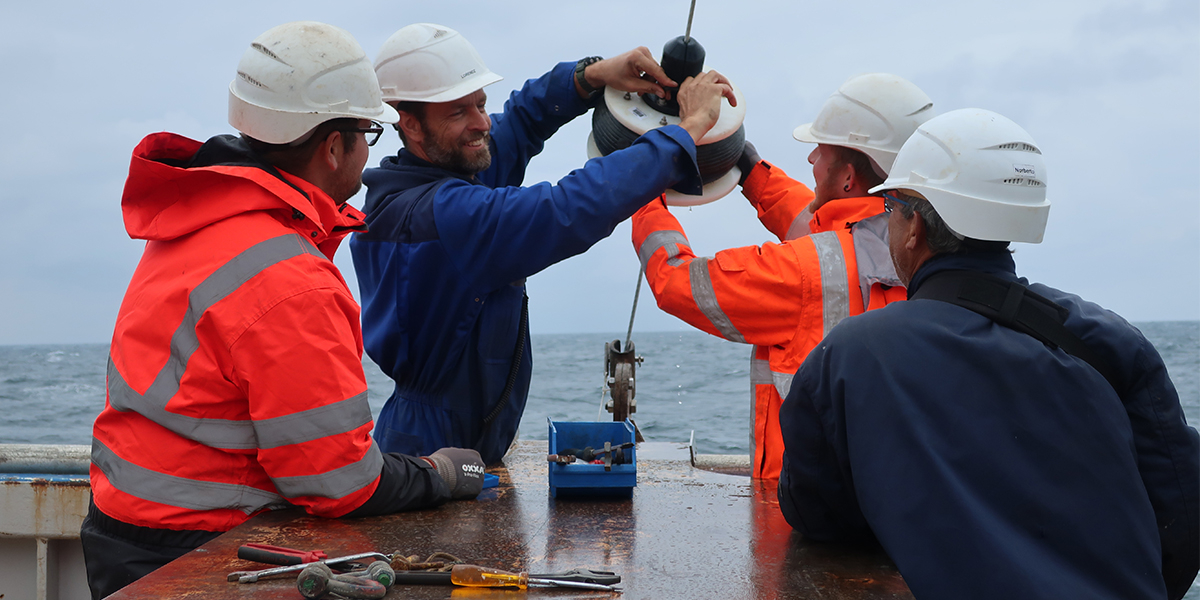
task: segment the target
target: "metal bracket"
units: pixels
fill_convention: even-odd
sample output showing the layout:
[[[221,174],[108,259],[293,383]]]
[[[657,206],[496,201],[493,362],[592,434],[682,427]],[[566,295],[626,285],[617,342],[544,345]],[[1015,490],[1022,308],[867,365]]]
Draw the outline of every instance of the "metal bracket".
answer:
[[[613,414],[613,421],[622,422],[636,411],[636,367],[643,362],[643,357],[636,356],[633,342],[628,343],[626,348],[622,351],[620,339],[606,343],[605,354],[605,386],[609,398],[605,404],[605,410]]]

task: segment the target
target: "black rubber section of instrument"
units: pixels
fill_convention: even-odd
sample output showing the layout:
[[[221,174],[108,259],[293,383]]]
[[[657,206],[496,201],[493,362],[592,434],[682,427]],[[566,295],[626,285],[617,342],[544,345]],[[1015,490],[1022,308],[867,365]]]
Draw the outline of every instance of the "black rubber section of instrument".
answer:
[[[716,180],[728,173],[736,164],[744,148],[745,137],[744,125],[728,137],[715,143],[697,146],[697,161],[702,181],[706,184]],[[592,125],[594,141],[602,156],[629,147],[639,136],[619,122],[612,114],[605,102],[600,102],[593,111]]]

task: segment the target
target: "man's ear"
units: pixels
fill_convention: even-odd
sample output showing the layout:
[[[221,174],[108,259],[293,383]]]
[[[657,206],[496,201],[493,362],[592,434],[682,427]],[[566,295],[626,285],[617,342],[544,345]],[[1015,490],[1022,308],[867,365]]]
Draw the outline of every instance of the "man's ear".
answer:
[[[838,188],[843,192],[849,193],[853,190],[858,181],[857,173],[854,166],[849,162],[844,162],[838,175]]]
[[[406,140],[411,144],[418,145],[423,142],[425,135],[419,119],[412,113],[405,111],[397,111],[400,119],[397,125],[403,130]]]
[[[332,172],[337,170],[339,166],[345,159],[344,145],[341,138],[344,134],[340,131],[335,131],[330,132],[317,148],[314,159],[320,161],[321,166]]]
[[[905,229],[905,248],[909,250],[914,250],[926,247],[926,228],[922,217],[920,213],[914,211],[913,217],[905,222],[909,225]]]

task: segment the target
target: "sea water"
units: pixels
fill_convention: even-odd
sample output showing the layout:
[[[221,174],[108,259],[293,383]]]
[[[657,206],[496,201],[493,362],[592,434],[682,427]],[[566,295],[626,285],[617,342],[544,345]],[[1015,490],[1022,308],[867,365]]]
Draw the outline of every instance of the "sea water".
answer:
[[[636,412],[632,415],[647,440],[686,442],[694,431],[698,453],[748,454],[752,395],[749,382],[750,346],[728,342],[700,332],[635,333],[632,339],[636,353],[645,359],[636,371]],[[90,444],[92,422],[104,405],[108,346],[104,344],[0,346],[0,443]],[[612,419],[602,411],[605,343],[624,337],[617,334],[532,335],[534,365],[530,396],[520,428],[521,439],[546,439],[546,419],[579,421]],[[1137,323],[1163,357],[1180,397],[1189,424],[1200,424],[1200,321]],[[368,359],[364,359],[372,411],[376,416],[393,389],[392,382]]]

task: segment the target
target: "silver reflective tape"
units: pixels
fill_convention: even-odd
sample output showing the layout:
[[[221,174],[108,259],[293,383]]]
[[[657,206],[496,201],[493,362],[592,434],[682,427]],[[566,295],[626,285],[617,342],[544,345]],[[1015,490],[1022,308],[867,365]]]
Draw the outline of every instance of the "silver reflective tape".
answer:
[[[771,375],[771,371],[769,365],[769,361],[755,358],[753,354],[751,360],[750,379],[752,384],[757,385],[764,385],[773,384],[774,381]]]
[[[786,399],[790,391],[790,389],[794,376],[794,374],[776,372],[772,371],[771,376],[772,374],[773,383],[781,399]]]
[[[253,426],[257,436],[258,448],[265,449],[306,442],[351,431],[373,420],[367,400],[368,391],[364,391],[356,396],[334,403],[278,417],[253,421]]]
[[[785,235],[784,241],[796,239],[811,234],[810,222],[813,216],[807,206],[793,221],[790,225],[788,230]]]
[[[786,398],[790,390],[791,382],[793,378],[793,374],[771,371],[769,361],[755,358],[751,358],[751,372],[750,377],[752,385],[773,385],[781,398]]]
[[[821,270],[823,306],[823,336],[828,334],[840,321],[849,316],[848,281],[845,260],[836,232],[822,232],[809,236],[816,248]]]
[[[660,230],[652,233],[644,240],[638,251],[639,258],[644,268],[649,259],[658,249],[673,243],[686,245],[690,247],[690,244],[685,236],[681,232],[672,230]],[[668,248],[667,258],[670,259],[678,255],[679,251],[677,246],[673,248]]]
[[[164,388],[171,389],[171,396],[167,396],[168,401],[178,390],[178,381],[172,386],[159,384],[167,370],[166,366],[148,390],[146,396],[139,395],[128,386],[116,368],[110,356],[108,364],[108,389],[110,402],[116,410],[137,412],[159,425],[181,436],[214,448],[233,449],[252,449],[258,447],[252,421],[192,417],[170,412],[156,403],[157,396]],[[168,368],[173,362],[168,360]]]
[[[882,213],[858,222],[851,228],[859,280],[864,300],[864,311],[870,302],[870,289],[874,283],[895,287],[904,285],[898,278],[890,253],[888,231],[888,213]]]
[[[288,497],[317,496],[336,499],[344,497],[372,483],[382,473],[383,461],[381,452],[372,439],[371,446],[364,457],[357,462],[317,475],[271,478],[279,491]]]
[[[689,270],[692,296],[698,307],[722,336],[731,341],[746,343],[744,338],[720,307],[715,294],[708,269],[709,258],[697,258],[690,261]]]
[[[194,480],[157,472],[134,464],[118,456],[97,439],[93,437],[91,460],[101,470],[112,485],[123,492],[145,500],[196,511],[228,509],[237,510],[250,514],[262,508],[285,505],[286,501],[275,493],[244,485]]]
[[[123,379],[110,358],[108,373],[109,403],[118,411],[134,411],[181,436],[214,448],[247,449],[258,447],[252,422],[243,420],[208,419],[185,416],[167,411],[165,406],[177,392],[189,359],[199,346],[196,324],[205,311],[270,266],[304,254],[325,258],[312,244],[298,234],[288,234],[261,242],[247,249],[213,272],[189,294],[188,309],[172,337],[168,360],[144,394],[138,394]]]
[[[760,360],[756,358],[759,346],[751,346],[751,363],[750,376],[751,380],[750,393],[750,413],[751,417],[749,441],[749,453],[752,459],[757,455],[756,431],[757,427],[756,418],[757,400],[756,379],[759,375],[757,371],[761,368],[759,363],[762,363],[769,373],[769,364],[765,361]]]

